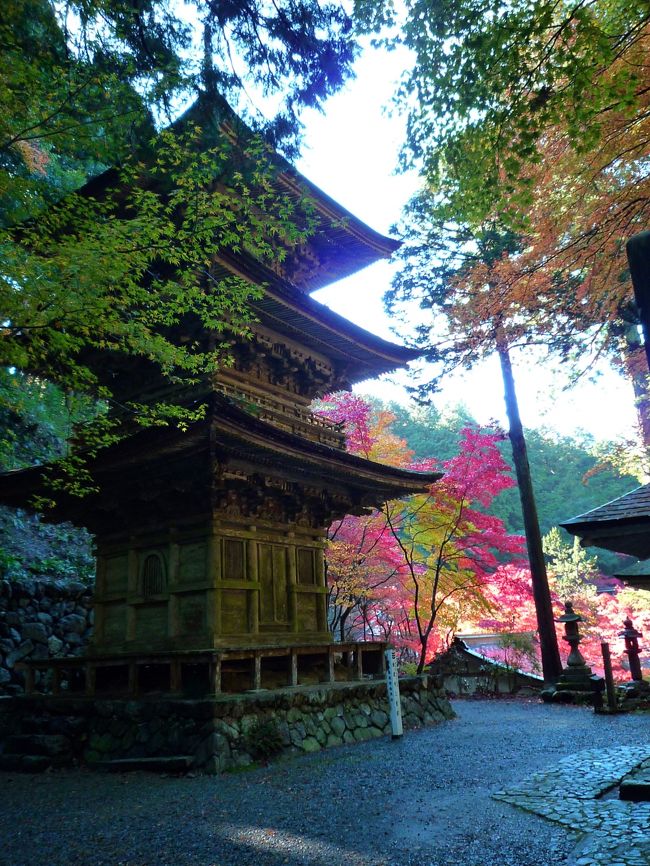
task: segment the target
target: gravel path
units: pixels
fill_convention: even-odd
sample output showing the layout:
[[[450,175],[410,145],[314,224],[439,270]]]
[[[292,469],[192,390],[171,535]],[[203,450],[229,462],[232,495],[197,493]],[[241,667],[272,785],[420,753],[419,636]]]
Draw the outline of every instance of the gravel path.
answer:
[[[216,777],[168,778],[148,774],[100,775],[82,771],[62,771],[35,776],[0,773],[0,866],[243,866],[461,866],[562,866],[577,840],[561,827],[491,798],[493,792],[523,780],[533,772],[553,766],[558,759],[581,749],[647,743],[650,726],[649,716],[600,717],[585,709],[516,701],[463,701],[456,702],[457,720],[407,734],[398,742],[386,738],[275,763],[268,767]]]

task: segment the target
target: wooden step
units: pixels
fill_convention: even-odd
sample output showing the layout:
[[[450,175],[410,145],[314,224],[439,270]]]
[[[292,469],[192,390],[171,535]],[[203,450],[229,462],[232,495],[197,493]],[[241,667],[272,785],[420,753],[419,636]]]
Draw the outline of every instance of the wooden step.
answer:
[[[646,761],[621,780],[619,791],[619,799],[634,802],[645,802],[650,801],[650,763]]]
[[[109,772],[119,772],[142,771],[161,773],[185,773],[192,767],[193,755],[181,755],[179,756],[160,756],[124,758],[94,762],[89,765],[93,768]]]

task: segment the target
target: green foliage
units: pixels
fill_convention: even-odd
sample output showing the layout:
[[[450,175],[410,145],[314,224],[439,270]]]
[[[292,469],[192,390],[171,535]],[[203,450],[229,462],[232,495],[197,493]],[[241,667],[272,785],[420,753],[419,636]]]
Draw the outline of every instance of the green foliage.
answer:
[[[0,470],[9,470],[62,458],[66,451],[73,424],[82,424],[93,416],[96,410],[93,401],[70,393],[66,395],[56,386],[43,380],[14,371],[0,368],[0,425],[4,432],[0,439]],[[30,578],[76,580],[89,583],[94,579],[94,561],[92,555],[92,541],[88,532],[68,524],[53,526],[42,521],[38,516],[7,508],[0,508],[0,577],[19,580]]]
[[[275,719],[271,718],[265,719],[259,718],[253,724],[245,736],[245,740],[246,750],[257,760],[267,760],[274,755],[282,751],[283,745],[282,736],[278,724]]]
[[[621,495],[639,485],[633,476],[620,475],[612,469],[604,469],[593,476],[594,469],[600,462],[595,442],[587,438],[572,439],[571,437],[551,436],[539,430],[529,430],[526,435],[528,454],[534,486],[541,533],[546,534],[560,522],[585,512]],[[494,512],[501,517],[512,532],[524,531],[518,494],[516,488],[502,492],[494,504]],[[599,553],[598,562],[607,570],[616,566],[620,559],[604,551]],[[506,446],[504,458],[509,459]]]
[[[94,578],[94,564],[90,535],[84,530],[78,529],[69,524],[51,525],[40,520],[37,516],[28,514],[23,511],[0,507],[0,577],[17,580],[35,578],[46,581],[52,579],[75,580],[91,583]]]
[[[249,303],[259,290],[216,265],[222,251],[251,255],[270,265],[282,259],[287,249],[303,242],[311,227],[310,206],[280,193],[268,149],[269,138],[291,150],[300,139],[299,109],[306,105],[316,107],[349,76],[355,51],[348,14],[337,5],[304,0],[281,9],[262,0],[241,4],[194,0],[189,11],[161,0],[130,4],[115,0],[78,0],[62,5],[43,0],[6,0],[0,13],[0,54],[5,72],[0,85],[0,300],[3,312],[0,339],[0,367],[59,386],[66,396],[88,394],[112,409],[110,354],[117,360],[136,359],[176,386],[230,363],[229,341],[243,337],[252,316]],[[267,138],[256,137],[233,116],[221,97],[242,95],[248,85],[281,98],[271,119],[247,118]],[[124,401],[117,409],[129,424],[190,423],[202,410],[179,406],[177,401],[154,405]],[[89,453],[117,436],[116,427],[101,410],[87,417],[82,446]],[[14,431],[0,449],[4,464],[20,451],[16,417],[23,414],[3,390]],[[170,120],[179,104],[203,94],[190,113],[163,132],[155,131]]]
[[[57,386],[45,380],[22,373],[16,369],[0,368],[0,427],[3,431],[0,437],[0,470],[4,471],[42,463],[61,457],[66,451],[66,443],[72,434],[73,426],[89,422],[97,413],[96,403],[88,398],[71,392],[66,394]]]
[[[520,226],[532,196],[526,180],[526,166],[539,162],[544,130],[558,124],[564,127],[577,154],[597,149],[607,109],[632,116],[645,91],[639,88],[640,64],[615,62],[641,40],[650,16],[645,0],[595,0],[586,4],[551,0],[518,0],[507,4],[477,0],[406,0],[402,5],[380,0],[358,0],[356,7],[360,27],[372,32],[387,24],[393,26],[386,40],[407,45],[415,61],[403,78],[399,98],[409,111],[408,136],[403,160],[423,165],[431,186],[443,191],[452,215],[476,224],[496,210]]]
[[[404,661],[400,660],[399,665],[399,671],[401,675],[408,676],[416,676],[418,673],[418,663],[414,662]]]
[[[558,528],[554,527],[543,539],[543,547],[547,560],[547,569],[549,576],[554,582],[555,590],[561,599],[570,600],[577,596],[595,596],[596,592],[595,580],[599,572],[596,556],[590,556],[580,544],[579,538],[575,536],[572,542],[567,543],[563,538]]]

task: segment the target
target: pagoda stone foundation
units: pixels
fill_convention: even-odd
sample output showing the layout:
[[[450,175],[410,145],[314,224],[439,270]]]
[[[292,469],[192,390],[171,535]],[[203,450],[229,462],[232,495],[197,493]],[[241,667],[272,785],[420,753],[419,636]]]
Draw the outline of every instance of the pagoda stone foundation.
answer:
[[[324,684],[257,693],[227,694],[194,700],[155,696],[129,700],[34,695],[0,699],[0,739],[5,747],[0,755],[0,769],[37,772],[48,768],[82,764],[111,770],[146,769],[180,772],[191,770],[213,773],[244,766],[277,755],[315,752],[325,748],[377,738],[391,733],[385,681]],[[438,680],[429,676],[401,678],[400,686],[403,721],[406,729],[435,724],[455,716]]]

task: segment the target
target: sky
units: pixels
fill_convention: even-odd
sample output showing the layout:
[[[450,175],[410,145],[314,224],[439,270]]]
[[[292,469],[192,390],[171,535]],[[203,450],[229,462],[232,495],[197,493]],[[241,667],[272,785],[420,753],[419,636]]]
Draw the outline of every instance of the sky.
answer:
[[[387,234],[398,219],[401,209],[418,185],[417,175],[396,174],[399,149],[405,131],[402,117],[387,114],[395,84],[409,58],[405,52],[389,52],[366,48],[356,65],[356,79],[326,103],[324,114],[309,110],[305,115],[307,133],[303,155],[296,167],[312,181],[373,228]],[[570,390],[562,390],[566,382],[561,370],[545,371],[529,353],[519,353],[514,360],[523,425],[570,435],[582,430],[601,440],[633,436],[634,415],[632,390],[623,378],[603,366],[595,383],[584,382]],[[400,343],[405,335],[393,332],[391,321],[383,310],[381,298],[390,281],[393,265],[382,261],[347,279],[315,293],[314,297],[355,323],[387,339]],[[434,402],[440,408],[460,402],[465,404],[481,424],[494,419],[505,427],[503,391],[496,358],[462,375],[451,376]],[[408,400],[404,388],[383,380],[354,389],[390,400]],[[407,381],[408,375],[400,374],[395,379]]]

